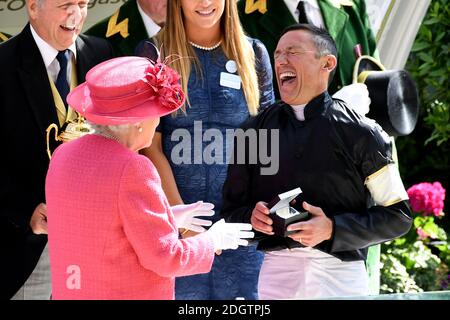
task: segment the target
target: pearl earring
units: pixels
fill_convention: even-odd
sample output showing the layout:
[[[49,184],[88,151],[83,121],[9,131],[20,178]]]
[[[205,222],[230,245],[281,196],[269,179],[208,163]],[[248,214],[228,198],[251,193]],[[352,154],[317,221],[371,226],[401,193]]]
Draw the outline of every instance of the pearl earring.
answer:
[[[139,133],[142,133],[143,129],[142,127],[139,127],[138,130]]]

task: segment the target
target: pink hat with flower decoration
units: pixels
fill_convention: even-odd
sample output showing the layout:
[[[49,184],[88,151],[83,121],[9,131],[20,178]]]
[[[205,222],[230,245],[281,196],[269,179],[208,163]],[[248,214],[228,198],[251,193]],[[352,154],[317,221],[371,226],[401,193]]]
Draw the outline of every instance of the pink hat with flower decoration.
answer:
[[[67,97],[68,104],[88,120],[94,123],[104,125],[115,125],[140,122],[149,118],[164,116],[175,111],[182,106],[185,100],[185,96],[178,81],[180,77],[176,71],[161,63],[154,63],[147,58],[130,56],[111,59],[97,65],[87,73],[85,82],[71,91]]]

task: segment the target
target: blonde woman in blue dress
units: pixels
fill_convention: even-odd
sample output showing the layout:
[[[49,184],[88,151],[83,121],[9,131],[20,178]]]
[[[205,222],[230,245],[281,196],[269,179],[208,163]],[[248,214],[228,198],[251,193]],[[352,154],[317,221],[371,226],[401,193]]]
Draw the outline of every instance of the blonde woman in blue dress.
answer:
[[[162,117],[151,147],[143,151],[156,166],[162,179],[163,187],[171,205],[194,202],[201,200],[213,203],[215,207],[215,215],[211,218],[213,222],[218,220],[222,202],[222,188],[227,172],[227,150],[230,146],[226,141],[226,129],[236,129],[246,120],[274,102],[274,98],[270,60],[266,49],[260,41],[245,36],[239,21],[235,0],[174,0],[168,2],[167,21],[158,39],[162,46],[162,59],[176,60],[169,65],[180,73],[182,86],[187,95],[187,101],[182,112]],[[223,251],[215,260],[211,272],[207,274],[178,278],[176,282],[176,299],[233,299],[240,297],[247,299],[257,299],[257,280],[264,253],[257,251],[255,246],[250,245],[239,250]],[[218,147],[212,161],[203,157],[212,142]],[[222,138],[222,145],[215,141],[205,141],[207,133],[220,134]],[[190,144],[191,148],[186,148],[179,154],[180,143]],[[182,236],[191,235],[189,231]]]

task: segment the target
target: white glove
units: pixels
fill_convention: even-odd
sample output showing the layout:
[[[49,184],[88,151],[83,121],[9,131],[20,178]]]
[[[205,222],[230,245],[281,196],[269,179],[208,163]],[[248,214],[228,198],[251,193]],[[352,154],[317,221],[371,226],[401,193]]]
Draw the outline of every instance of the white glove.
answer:
[[[254,237],[254,232],[244,230],[252,230],[252,225],[247,223],[226,223],[223,218],[210,227],[207,232],[212,236],[214,243],[214,251],[220,250],[231,249],[237,249],[239,245],[246,246],[248,245],[248,241],[243,239]]]
[[[196,218],[203,216],[214,216],[214,204],[210,203],[203,203],[203,201],[198,201],[198,202],[186,205],[177,205],[171,207],[175,220],[177,228],[184,228],[190,230],[201,233],[207,230],[201,226],[210,226],[212,223],[212,221]]]
[[[347,103],[349,107],[358,113],[362,115],[366,115],[369,111],[369,107],[371,102],[367,88],[366,84],[360,83],[357,83],[349,85],[343,87],[331,97],[342,100]]]

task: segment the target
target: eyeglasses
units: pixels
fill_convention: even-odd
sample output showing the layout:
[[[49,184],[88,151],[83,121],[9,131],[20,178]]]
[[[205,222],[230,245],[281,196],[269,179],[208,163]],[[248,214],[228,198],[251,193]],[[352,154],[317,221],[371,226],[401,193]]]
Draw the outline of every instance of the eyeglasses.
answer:
[[[311,50],[290,49],[286,50],[281,51],[281,50],[275,52],[274,54],[274,58],[275,60],[279,59],[284,55],[286,55],[287,58],[301,55],[302,54],[310,52],[314,52],[315,54],[315,51]]]

